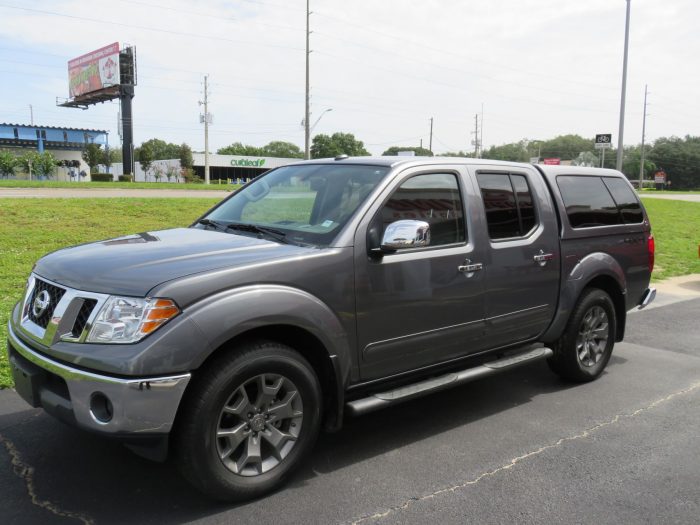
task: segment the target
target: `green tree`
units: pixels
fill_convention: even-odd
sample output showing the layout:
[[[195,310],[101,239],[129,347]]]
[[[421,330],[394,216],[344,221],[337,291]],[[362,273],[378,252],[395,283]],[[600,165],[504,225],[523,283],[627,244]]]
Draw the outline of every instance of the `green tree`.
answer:
[[[0,151],[0,176],[4,177],[10,177],[14,175],[15,168],[17,167],[17,160],[16,156],[12,153],[8,151]]]
[[[272,141],[261,148],[261,156],[284,158],[303,158],[304,155],[302,150],[296,145],[292,143],[283,141]]]
[[[181,143],[178,156],[180,164],[181,169],[185,170],[193,167],[193,157],[191,147],[185,143]]]
[[[545,141],[529,141],[528,146],[529,156],[533,157],[537,155],[538,147],[542,158],[560,158],[566,160],[571,160],[577,158],[581,152],[591,152],[595,153],[594,140],[593,138],[588,139],[574,134],[561,135]]]
[[[155,159],[153,151],[152,146],[149,142],[145,142],[140,145],[139,151],[139,161],[142,169],[143,169],[146,181],[148,178],[148,173]]]
[[[142,148],[146,145],[150,150],[152,156],[152,160],[161,160],[178,159],[180,154],[180,146],[176,144],[166,142],[160,139],[153,138],[142,143],[140,147],[135,148],[134,155],[135,160],[140,162],[141,160],[140,156]]]
[[[103,162],[104,158],[104,153],[101,149],[101,147],[99,144],[91,143],[86,145],[81,154],[82,158],[85,162],[90,168],[91,173],[95,173],[99,164]]]
[[[38,161],[39,155],[37,151],[31,150],[23,152],[23,154],[17,158],[17,166],[25,173],[31,176],[35,176],[35,170],[34,168]]]
[[[482,157],[488,159],[521,162],[525,162],[529,161],[530,155],[526,148],[527,141],[524,140],[516,143],[505,144],[498,146],[492,146],[488,149],[482,152]]]
[[[474,152],[468,152],[459,150],[461,151],[453,152],[447,151],[449,152],[440,153],[439,156],[446,157],[452,157],[473,158],[474,156]]]
[[[598,157],[592,152],[588,151],[584,151],[579,154],[576,158],[572,160],[572,165],[578,166],[593,167],[599,167],[600,161]]]
[[[647,156],[649,160],[654,163],[656,167],[665,171],[672,184],[672,189],[695,189],[700,188],[700,136],[692,136],[688,135],[683,138],[675,137],[657,139]]]
[[[221,148],[217,150],[217,154],[228,155],[251,156],[264,156],[261,148],[255,146],[245,145],[239,142],[235,142],[228,146]]]
[[[54,155],[47,151],[45,151],[37,156],[33,169],[37,176],[51,178],[55,172],[58,165],[58,162]]]
[[[319,134],[314,136],[310,150],[311,158],[323,158],[334,157],[342,154],[346,154],[350,156],[366,156],[371,154],[365,148],[363,142],[356,139],[353,134],[349,133],[336,132],[332,135]]]
[[[397,156],[399,151],[413,151],[416,156],[434,156],[433,152],[426,148],[420,147],[412,147],[396,146],[392,146],[382,153],[383,156]]]

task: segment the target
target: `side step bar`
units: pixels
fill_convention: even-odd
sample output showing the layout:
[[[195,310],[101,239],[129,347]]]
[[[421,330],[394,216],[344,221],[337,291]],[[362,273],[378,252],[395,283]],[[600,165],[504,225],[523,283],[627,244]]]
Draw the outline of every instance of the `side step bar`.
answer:
[[[462,371],[450,373],[385,392],[374,394],[368,397],[348,402],[345,407],[349,413],[354,416],[361,415],[440,390],[466,383],[504,371],[509,370],[530,362],[550,357],[554,354],[550,348],[540,347],[515,354],[471,368]]]

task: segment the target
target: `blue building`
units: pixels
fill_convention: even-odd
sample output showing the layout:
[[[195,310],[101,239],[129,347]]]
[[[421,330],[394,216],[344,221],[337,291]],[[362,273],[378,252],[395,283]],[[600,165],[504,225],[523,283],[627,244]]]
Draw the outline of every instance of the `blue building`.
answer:
[[[104,148],[108,147],[108,131],[102,130],[5,123],[0,123],[0,149],[13,150],[20,156],[23,150],[32,149],[42,153],[48,150],[58,161],[78,161],[80,168],[58,167],[55,174],[56,180],[90,180],[89,174],[90,170],[86,163],[82,160],[82,152],[88,144],[93,143],[100,145]]]

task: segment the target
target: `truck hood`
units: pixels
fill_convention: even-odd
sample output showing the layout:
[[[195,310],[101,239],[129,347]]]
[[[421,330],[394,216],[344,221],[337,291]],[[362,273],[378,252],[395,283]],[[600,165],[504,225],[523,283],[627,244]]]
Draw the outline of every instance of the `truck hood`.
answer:
[[[156,285],[188,275],[229,267],[263,263],[274,259],[299,256],[317,250],[285,244],[249,236],[200,229],[180,228],[167,230],[148,232],[62,249],[52,253],[39,260],[34,271],[40,276],[57,283],[80,290],[117,295],[144,296]]]

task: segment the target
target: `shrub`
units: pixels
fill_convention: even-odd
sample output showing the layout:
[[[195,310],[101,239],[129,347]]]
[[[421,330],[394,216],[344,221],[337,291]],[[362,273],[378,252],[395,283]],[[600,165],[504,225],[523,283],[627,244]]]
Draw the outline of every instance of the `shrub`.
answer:
[[[119,175],[118,177],[118,181],[123,182],[133,182],[133,175]]]
[[[95,173],[91,174],[91,180],[95,182],[113,182],[113,176],[112,174],[102,173]]]

